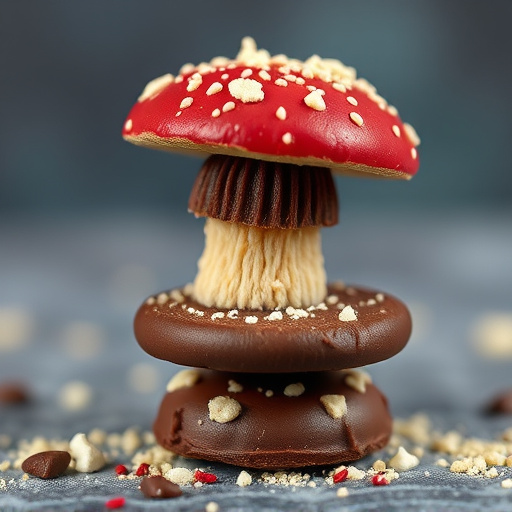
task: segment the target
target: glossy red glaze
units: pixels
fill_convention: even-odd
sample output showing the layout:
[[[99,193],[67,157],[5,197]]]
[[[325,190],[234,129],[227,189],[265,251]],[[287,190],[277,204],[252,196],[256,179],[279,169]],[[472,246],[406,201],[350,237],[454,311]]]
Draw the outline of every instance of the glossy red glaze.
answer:
[[[267,160],[328,167],[338,172],[349,174],[365,173],[394,178],[409,178],[416,173],[419,163],[413,144],[408,138],[402,120],[382,103],[380,105],[356,84],[343,93],[319,78],[306,78],[303,85],[289,80],[286,87],[276,85],[275,80],[285,76],[275,64],[268,70],[271,80],[265,80],[259,76],[260,69],[240,64],[231,69],[220,68],[203,71],[201,85],[192,91],[187,91],[189,79],[195,71],[184,75],[182,81],[170,83],[154,95],[136,103],[129,114],[123,129],[124,138],[136,144],[161,149],[238,155]],[[228,84],[248,68],[254,72],[246,78],[262,83],[263,100],[245,103],[230,94]],[[325,91],[324,100],[326,107],[322,112],[306,105],[304,99],[310,92],[306,86],[312,86]],[[208,96],[206,92],[215,81],[223,85],[222,91]],[[358,126],[349,116],[353,111],[363,118],[363,126]],[[286,109],[286,119],[282,120],[275,115],[279,107]],[[234,102],[235,108],[227,113],[221,110],[227,102]],[[192,104],[186,108],[179,108],[184,98],[193,98]],[[216,108],[222,111],[217,118],[211,115]],[[291,133],[291,142],[287,144],[283,136]],[[358,103],[355,107],[346,98],[351,97]],[[400,137],[393,130],[394,124],[400,131]]]

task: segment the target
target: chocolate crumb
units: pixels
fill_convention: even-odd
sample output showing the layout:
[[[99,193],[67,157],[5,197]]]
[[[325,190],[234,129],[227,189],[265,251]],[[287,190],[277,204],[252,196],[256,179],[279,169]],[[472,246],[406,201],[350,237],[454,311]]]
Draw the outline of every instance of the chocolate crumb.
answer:
[[[25,386],[23,384],[16,382],[2,382],[0,385],[0,404],[9,405],[21,404],[29,402],[29,396]]]
[[[182,492],[179,486],[169,481],[165,478],[161,476],[152,476],[143,478],[139,488],[146,498],[165,499],[178,497],[182,495]]]
[[[65,451],[45,451],[33,455],[27,458],[22,464],[22,470],[30,475],[45,479],[50,479],[57,478],[65,472],[71,461],[71,457],[69,453]]]

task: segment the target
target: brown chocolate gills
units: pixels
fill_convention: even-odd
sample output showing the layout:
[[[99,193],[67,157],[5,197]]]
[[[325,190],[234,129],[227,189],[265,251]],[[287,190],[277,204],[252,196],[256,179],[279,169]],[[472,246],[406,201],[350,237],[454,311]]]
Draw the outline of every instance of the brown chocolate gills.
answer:
[[[343,372],[330,372],[280,375],[270,374],[238,374],[201,370],[201,378],[194,386],[167,393],[162,402],[154,427],[157,442],[165,448],[184,456],[222,462],[245,467],[279,469],[330,464],[356,460],[386,445],[390,436],[392,423],[386,399],[374,385],[367,384],[365,393],[360,393],[345,384]],[[240,415],[228,423],[218,423],[209,419],[208,401],[217,396],[228,396],[240,403],[242,408]],[[342,418],[334,419],[326,411],[319,398],[326,394],[344,395],[346,400],[347,411]],[[305,389],[302,395],[294,397],[284,395],[284,387],[301,381]],[[231,378],[244,387],[240,393],[228,393],[228,382]],[[265,390],[273,390],[272,397],[265,396]]]
[[[351,288],[339,289],[331,285],[328,290],[330,300],[311,311],[300,310],[298,314],[306,314],[307,318],[281,311],[282,319],[275,319],[277,312],[247,310],[231,311],[205,307],[186,296],[184,302],[176,303],[170,298],[166,301],[151,300],[140,307],[136,315],[134,325],[136,338],[143,349],[152,356],[182,365],[208,368],[217,370],[262,373],[335,370],[358,367],[384,360],[398,353],[407,343],[411,330],[411,317],[405,305],[396,298],[372,290]],[[357,314],[357,321],[343,321],[339,320],[340,304],[351,305]],[[329,304],[336,299],[338,304]]]
[[[189,210],[200,216],[205,216],[221,220],[265,228],[282,228],[291,229],[315,226],[332,226],[338,223],[338,207],[336,191],[330,169],[325,168],[268,162],[252,159],[217,155],[207,158],[195,181],[189,201]]]

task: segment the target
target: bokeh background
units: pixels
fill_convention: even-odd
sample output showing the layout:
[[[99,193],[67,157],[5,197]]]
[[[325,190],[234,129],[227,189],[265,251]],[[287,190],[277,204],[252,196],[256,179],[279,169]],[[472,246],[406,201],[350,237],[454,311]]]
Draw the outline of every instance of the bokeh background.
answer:
[[[426,409],[479,408],[495,391],[511,385],[510,366],[512,351],[512,65],[512,3],[507,0],[488,2],[466,0],[238,1],[89,0],[85,2],[0,0],[0,380],[17,378],[27,382],[43,408],[37,419],[38,429],[59,429],[69,411],[59,398],[63,385],[76,380],[89,386],[91,401],[80,413],[104,425],[123,425],[144,417],[148,426],[174,365],[151,359],[138,348],[131,331],[132,314],[146,295],[192,280],[203,243],[202,224],[186,212],[187,199],[201,160],[133,147],[120,139],[120,131],[128,111],[148,80],[168,72],[176,74],[183,63],[207,61],[218,55],[235,57],[242,37],[251,34],[262,48],[302,59],[316,53],[356,67],[418,132],[421,138],[419,174],[409,183],[336,177],[341,205],[341,224],[324,232],[324,248],[329,276],[394,292],[410,305],[416,324],[411,344],[393,360],[375,365],[372,370],[398,412]],[[4,430],[19,431],[20,426],[2,416]]]

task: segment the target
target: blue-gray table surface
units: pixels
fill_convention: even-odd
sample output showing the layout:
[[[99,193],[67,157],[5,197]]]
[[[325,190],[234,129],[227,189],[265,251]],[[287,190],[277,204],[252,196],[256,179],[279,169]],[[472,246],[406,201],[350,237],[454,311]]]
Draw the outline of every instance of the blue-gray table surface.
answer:
[[[137,346],[132,333],[132,318],[137,307],[147,295],[192,281],[203,244],[202,221],[184,218],[173,220],[167,213],[137,215],[130,213],[77,218],[0,219],[0,311],[24,311],[34,327],[20,347],[0,347],[0,381],[20,379],[29,385],[35,401],[24,407],[0,409],[0,435],[10,435],[15,441],[40,435],[68,439],[77,432],[87,432],[96,427],[115,433],[134,425],[149,430],[167,381],[180,367],[150,358]],[[329,277],[380,289],[401,297],[410,307],[415,325],[411,341],[400,355],[368,368],[374,380],[389,398],[394,416],[404,417],[423,410],[439,431],[463,426],[466,434],[492,439],[512,423],[512,418],[488,418],[480,411],[494,393],[512,387],[511,359],[483,357],[475,348],[473,332],[480,318],[495,311],[512,315],[512,212],[453,212],[407,216],[385,212],[378,216],[347,213],[338,227],[323,230],[323,248]],[[502,477],[492,480],[453,474],[434,464],[437,456],[427,452],[420,465],[385,487],[373,487],[366,481],[348,483],[350,494],[345,498],[337,498],[335,489],[326,485],[319,471],[316,475],[317,488],[276,487],[256,483],[244,489],[234,485],[240,469],[206,463],[219,477],[219,483],[201,488],[185,487],[183,497],[159,503],[143,498],[134,480],[118,481],[111,466],[91,475],[69,474],[54,481],[20,480],[21,472],[12,470],[0,474],[4,480],[16,480],[0,493],[0,511],[103,510],[106,499],[123,495],[127,501],[123,510],[203,510],[207,502],[216,501],[222,511],[261,510],[347,511],[400,510],[512,510],[512,491],[500,487],[501,479],[512,476],[512,468],[506,468]],[[105,336],[94,357],[78,359],[62,347],[62,332],[75,321],[95,324]],[[95,399],[86,410],[68,412],[58,404],[57,396],[65,382],[80,380],[92,387]],[[137,363],[151,364],[157,382],[144,393],[130,385],[129,372]],[[182,459],[179,463],[194,469],[199,463]],[[359,462],[367,469],[375,457]],[[7,450],[0,449],[0,462],[7,457]]]

